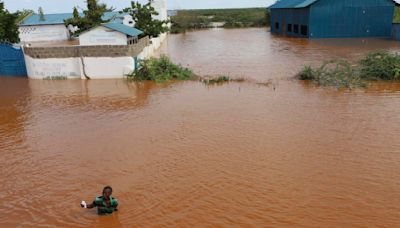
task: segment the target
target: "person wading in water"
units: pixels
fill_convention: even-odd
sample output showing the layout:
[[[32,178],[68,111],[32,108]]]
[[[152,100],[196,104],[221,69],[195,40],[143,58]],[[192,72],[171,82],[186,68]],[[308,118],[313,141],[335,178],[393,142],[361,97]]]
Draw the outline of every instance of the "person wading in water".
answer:
[[[98,213],[100,215],[107,215],[111,214],[115,211],[118,211],[117,206],[118,208],[118,201],[112,195],[112,189],[109,185],[103,188],[102,196],[96,197],[92,204],[88,204],[84,201],[81,202],[81,207],[91,209],[97,207]]]

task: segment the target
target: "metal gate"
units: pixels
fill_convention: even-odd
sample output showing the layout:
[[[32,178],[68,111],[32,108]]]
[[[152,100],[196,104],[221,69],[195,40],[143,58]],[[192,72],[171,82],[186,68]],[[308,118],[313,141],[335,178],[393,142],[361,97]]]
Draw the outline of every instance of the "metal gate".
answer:
[[[0,76],[27,76],[26,66],[25,64],[24,55],[22,49],[18,47],[16,47],[10,44],[2,42],[0,42]]]

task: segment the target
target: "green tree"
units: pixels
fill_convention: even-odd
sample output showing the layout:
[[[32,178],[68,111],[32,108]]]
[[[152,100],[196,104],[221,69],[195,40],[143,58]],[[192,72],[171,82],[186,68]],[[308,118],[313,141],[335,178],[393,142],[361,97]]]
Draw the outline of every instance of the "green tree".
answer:
[[[45,17],[44,12],[42,7],[39,7],[38,12],[39,16],[39,20],[41,21],[45,21]]]
[[[128,12],[132,16],[135,23],[135,27],[143,31],[145,35],[152,37],[158,37],[159,35],[168,31],[167,25],[169,21],[161,21],[153,18],[159,14],[152,5],[153,0],[149,0],[147,4],[142,4],[138,2],[132,1],[131,3],[131,7],[124,9],[124,12]]]
[[[73,18],[75,19],[79,19],[80,18],[79,13],[77,7],[74,7],[73,10]]]
[[[26,18],[31,15],[35,13],[34,12],[33,10],[24,9],[22,10],[18,10],[16,13],[18,16],[16,23],[19,24]]]
[[[101,3],[100,4],[98,0],[88,0],[86,1],[87,9],[83,11],[84,16],[80,18],[78,11],[76,7],[74,7],[73,12],[73,18],[72,18],[65,20],[65,24],[66,26],[71,25],[80,27],[78,32],[82,32],[92,28],[102,23],[108,22],[102,19],[102,18],[105,12],[108,12],[113,11],[113,7],[109,8],[106,4]]]
[[[14,13],[10,13],[9,11],[4,8],[4,3],[0,1],[0,41],[5,41],[13,43],[18,43],[19,41],[19,34],[17,22],[18,16],[18,14]]]

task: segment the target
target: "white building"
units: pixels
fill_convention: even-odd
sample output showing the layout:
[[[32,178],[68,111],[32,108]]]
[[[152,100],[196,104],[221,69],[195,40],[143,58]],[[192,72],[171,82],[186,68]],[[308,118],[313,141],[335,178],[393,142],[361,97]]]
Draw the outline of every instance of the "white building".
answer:
[[[36,14],[29,15],[19,26],[20,39],[22,43],[47,42],[54,42],[65,41],[70,38],[70,34],[67,28],[64,23],[64,21],[73,17],[72,13],[66,13],[62,14],[44,14],[44,20],[40,20],[40,15]],[[126,24],[127,26],[134,27],[134,22],[131,16],[125,13],[111,12],[106,12],[103,17],[103,20],[117,23]]]
[[[153,8],[160,14],[156,16],[153,16],[153,18],[161,21],[166,20],[168,19],[168,15],[167,6],[166,0],[154,0],[152,4]]]
[[[109,12],[104,15],[103,19],[111,22],[102,24],[90,30],[84,32],[79,35],[79,45],[67,45],[63,44],[47,45],[46,43],[52,41],[67,41],[70,37],[70,33],[63,21],[72,17],[72,14],[45,14],[45,20],[40,20],[39,15],[34,14],[25,19],[20,26],[20,36],[22,43],[29,43],[40,42],[40,45],[26,45],[24,52],[28,76],[29,78],[38,79],[60,78],[83,79],[87,78],[96,79],[121,78],[134,71],[137,65],[139,59],[145,59],[151,57],[160,46],[163,41],[166,37],[166,34],[162,34],[158,37],[151,38],[145,37],[137,39],[143,32],[134,28],[135,23],[130,15],[113,12]],[[168,20],[166,3],[165,0],[155,0],[153,7],[160,13],[154,18],[160,20]]]
[[[79,37],[79,41],[80,45],[84,46],[103,45],[127,45],[137,43],[139,34],[140,36],[143,32],[135,28],[119,23],[106,23],[108,24],[103,24],[94,28],[83,33]]]
[[[45,20],[40,20],[40,16],[37,14],[33,14],[27,17],[19,26],[19,33],[20,39],[22,43],[33,42],[59,41],[69,40],[69,32],[64,24],[64,20],[72,17],[72,14],[45,14]]]

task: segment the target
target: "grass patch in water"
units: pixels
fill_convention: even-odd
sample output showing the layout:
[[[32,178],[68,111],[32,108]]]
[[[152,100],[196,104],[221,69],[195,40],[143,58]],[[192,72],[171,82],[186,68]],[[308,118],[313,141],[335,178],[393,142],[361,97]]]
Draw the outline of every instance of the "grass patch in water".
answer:
[[[392,53],[385,51],[378,51],[376,52],[372,52],[362,59],[359,62],[360,73],[362,78],[368,80],[400,80],[400,55]]]
[[[359,74],[351,65],[348,61],[344,60],[331,60],[326,62],[318,68],[313,68],[310,66],[305,66],[302,71],[298,75],[299,80],[310,80],[321,86],[334,86],[338,88],[350,88],[361,87],[366,86]]]
[[[331,60],[324,63],[319,68],[314,68],[310,66],[306,66],[298,73],[297,78],[301,80],[309,80],[319,85],[326,86],[334,86],[338,88],[346,88],[365,87],[367,81],[376,80],[400,80],[400,55],[387,52],[387,51],[370,52],[366,57],[362,58],[356,65],[351,65],[347,60]]]
[[[182,66],[178,64],[174,64],[167,56],[163,55],[159,58],[151,58],[147,60],[141,60],[139,65],[140,65],[139,69],[135,71],[128,75],[128,79],[139,81],[154,81],[158,83],[168,82],[174,80],[187,80],[195,78],[194,73],[189,69]]]
[[[221,84],[225,83],[234,82],[244,82],[247,80],[244,78],[233,78],[233,79],[228,76],[222,75],[221,76],[213,77],[208,77],[200,78],[200,81],[207,85]]]

